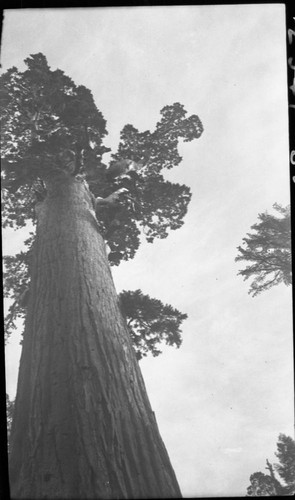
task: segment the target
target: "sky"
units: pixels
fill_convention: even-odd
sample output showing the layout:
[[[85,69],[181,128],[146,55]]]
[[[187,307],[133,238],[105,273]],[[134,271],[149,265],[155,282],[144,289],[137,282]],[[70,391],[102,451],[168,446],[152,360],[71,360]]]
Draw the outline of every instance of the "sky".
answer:
[[[294,437],[293,393],[292,288],[280,285],[254,298],[248,294],[250,283],[236,275],[244,264],[235,262],[238,247],[261,212],[274,213],[272,207],[275,202],[286,206],[289,201],[288,125],[285,38],[285,13],[283,4],[239,5],[5,10],[2,44],[2,72],[13,66],[24,69],[23,60],[31,54],[42,52],[52,69],[60,68],[78,84],[87,86],[92,92],[97,106],[107,121],[108,134],[104,143],[115,152],[118,144],[120,131],[127,122],[142,130],[153,130],[165,105],[180,101],[189,114],[198,114],[205,131],[198,140],[180,145],[182,163],[166,174],[168,180],[191,186],[192,199],[182,228],[172,232],[167,239],[142,244],[133,260],[112,269],[117,291],[138,289],[188,314],[183,326],[183,342],[180,349],[164,346],[159,357],[148,357],[140,362],[148,393],[164,441],[184,497],[208,497],[245,496],[250,474],[259,471],[265,472],[266,458],[273,462],[278,434],[283,433]],[[17,333],[6,348],[7,391],[12,399],[15,395],[20,351]],[[3,252],[10,254],[20,249],[24,234],[6,230],[3,234]]]

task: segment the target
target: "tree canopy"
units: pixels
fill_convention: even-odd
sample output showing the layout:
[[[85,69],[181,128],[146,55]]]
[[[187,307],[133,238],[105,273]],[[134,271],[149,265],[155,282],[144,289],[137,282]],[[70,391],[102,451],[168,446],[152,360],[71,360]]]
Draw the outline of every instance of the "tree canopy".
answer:
[[[155,238],[166,238],[169,231],[182,227],[192,193],[187,186],[169,182],[164,178],[163,171],[179,164],[182,159],[177,151],[180,139],[186,142],[200,137],[203,131],[202,123],[196,114],[189,116],[180,102],[165,106],[160,112],[160,118],[153,131],[140,132],[131,124],[126,125],[122,130],[117,152],[112,154],[109,165],[103,162],[103,155],[111,150],[102,143],[107,134],[106,121],[96,106],[92,93],[83,85],[78,86],[60,70],[51,70],[45,56],[40,53],[32,55],[25,60],[26,69],[20,72],[15,66],[0,76],[0,92],[2,159],[2,203],[3,227],[22,228],[29,222],[35,224],[35,204],[46,197],[46,181],[53,173],[66,171],[86,182],[94,198],[105,198],[124,188],[125,192],[118,196],[119,201],[110,207],[100,206],[96,213],[100,231],[110,249],[109,260],[111,265],[119,265],[122,260],[133,259],[142,239],[152,243]],[[25,243],[25,249],[16,255],[4,257],[5,273],[5,296],[14,300],[6,319],[7,335],[14,328],[16,317],[25,315],[25,303],[20,299],[29,287],[30,279],[30,252],[35,239],[33,230]],[[179,345],[179,324],[186,316],[171,308],[172,313],[160,307],[156,299],[143,299],[150,302],[162,316],[154,333],[170,344]],[[113,177],[109,175],[111,165],[124,158],[142,165],[134,177]],[[170,318],[171,334],[167,334],[168,318],[164,327],[163,315],[174,315],[174,323]],[[156,354],[155,342],[150,337],[148,343],[150,351]],[[137,323],[137,335],[132,328],[134,341],[139,332]],[[136,297],[130,293],[129,300]],[[142,323],[141,332],[145,335]]]
[[[274,466],[276,470],[287,486],[285,487],[290,494],[295,493],[295,441],[289,436],[280,433],[277,445],[277,451],[275,454],[280,462]]]
[[[280,462],[273,465],[267,460],[266,461],[269,474],[265,474],[261,472],[256,472],[250,476],[250,485],[247,489],[247,496],[289,496],[295,494],[295,441],[289,436],[282,434],[280,434],[278,438],[276,455],[279,461]],[[276,477],[275,472],[277,472],[278,477]]]
[[[247,233],[247,237],[243,238],[243,246],[237,246],[239,253],[235,260],[238,261],[245,261],[249,263],[246,267],[237,273],[245,280],[253,278],[249,291],[253,297],[264,291],[269,289],[273,286],[283,283],[288,286],[292,283],[291,264],[291,238],[290,205],[284,208],[280,205],[276,203],[272,206],[280,216],[273,215],[266,212],[258,215],[259,222],[251,226],[253,233]]]
[[[196,114],[186,118],[186,112],[181,104],[177,103],[163,108],[154,132],[146,131],[141,133],[130,124],[123,128],[117,154],[112,154],[112,161],[127,158],[144,164],[136,180],[109,181],[106,177],[106,166],[102,161],[102,155],[110,150],[103,145],[103,139],[106,134],[106,123],[102,115],[97,109],[90,91],[82,86],[78,86],[60,70],[51,71],[43,54],[37,54],[26,59],[27,70],[21,73],[15,68],[8,70],[1,78],[2,95],[1,100],[2,134],[4,203],[3,210],[3,226],[20,227],[29,219],[34,219],[34,198],[32,188],[38,189],[42,181],[54,170],[64,168],[65,163],[77,175],[83,175],[94,195],[104,197],[123,186],[128,188],[129,194],[116,210],[115,214],[100,213],[102,230],[109,245],[115,255],[111,263],[118,264],[123,259],[127,260],[133,257],[139,245],[140,228],[148,240],[167,237],[169,229],[181,228],[191,194],[188,187],[166,181],[160,171],[171,168],[181,162],[177,147],[179,140],[190,141],[200,136],[204,128]]]
[[[256,472],[250,476],[250,485],[247,489],[247,496],[277,496],[277,491],[271,476],[268,475],[261,472]]]
[[[180,327],[183,320],[187,318],[187,315],[182,313],[176,309],[169,305],[164,305],[160,300],[152,298],[148,295],[144,295],[139,289],[135,291],[124,291],[119,294],[120,302],[122,311],[126,318],[128,326],[136,353],[138,359],[139,359],[151,352],[153,356],[157,356],[162,352],[155,346],[164,340],[167,345],[174,345],[179,348],[182,341]]]

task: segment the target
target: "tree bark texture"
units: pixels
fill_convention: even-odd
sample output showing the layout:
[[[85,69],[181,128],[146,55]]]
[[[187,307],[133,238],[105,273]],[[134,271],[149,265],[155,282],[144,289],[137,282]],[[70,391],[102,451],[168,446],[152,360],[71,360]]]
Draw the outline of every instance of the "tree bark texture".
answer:
[[[37,206],[37,233],[33,251],[30,292],[20,365],[10,449],[10,481],[12,498],[41,499],[61,499],[180,498],[181,493],[147,396],[145,387],[127,328],[120,311],[103,240],[100,234],[87,187],[84,183],[67,176],[48,183],[48,195],[45,201]]]

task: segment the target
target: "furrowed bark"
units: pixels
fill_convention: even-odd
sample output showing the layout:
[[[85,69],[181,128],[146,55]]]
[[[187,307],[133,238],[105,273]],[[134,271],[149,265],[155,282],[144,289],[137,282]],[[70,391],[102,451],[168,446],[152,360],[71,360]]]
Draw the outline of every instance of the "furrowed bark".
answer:
[[[181,493],[147,396],[144,384],[125,321],[121,315],[106,253],[104,241],[99,232],[92,206],[89,192],[84,184],[69,176],[48,182],[48,197],[37,208],[37,234],[33,252],[31,286],[20,366],[10,448],[10,481],[12,498],[61,499],[179,498]]]

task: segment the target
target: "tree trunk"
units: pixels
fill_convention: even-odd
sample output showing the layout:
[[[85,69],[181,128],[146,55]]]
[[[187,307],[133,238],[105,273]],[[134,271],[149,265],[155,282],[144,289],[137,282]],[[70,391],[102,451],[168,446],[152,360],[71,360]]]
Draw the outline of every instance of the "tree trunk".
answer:
[[[43,203],[38,204],[37,217],[37,233],[33,253],[30,291],[11,437],[10,460],[11,498],[50,499],[68,499],[174,498],[181,495],[173,469],[159,432],[125,322],[121,314],[106,254],[104,241],[99,232],[92,207],[90,194],[84,183],[70,177],[48,182],[48,196]]]

